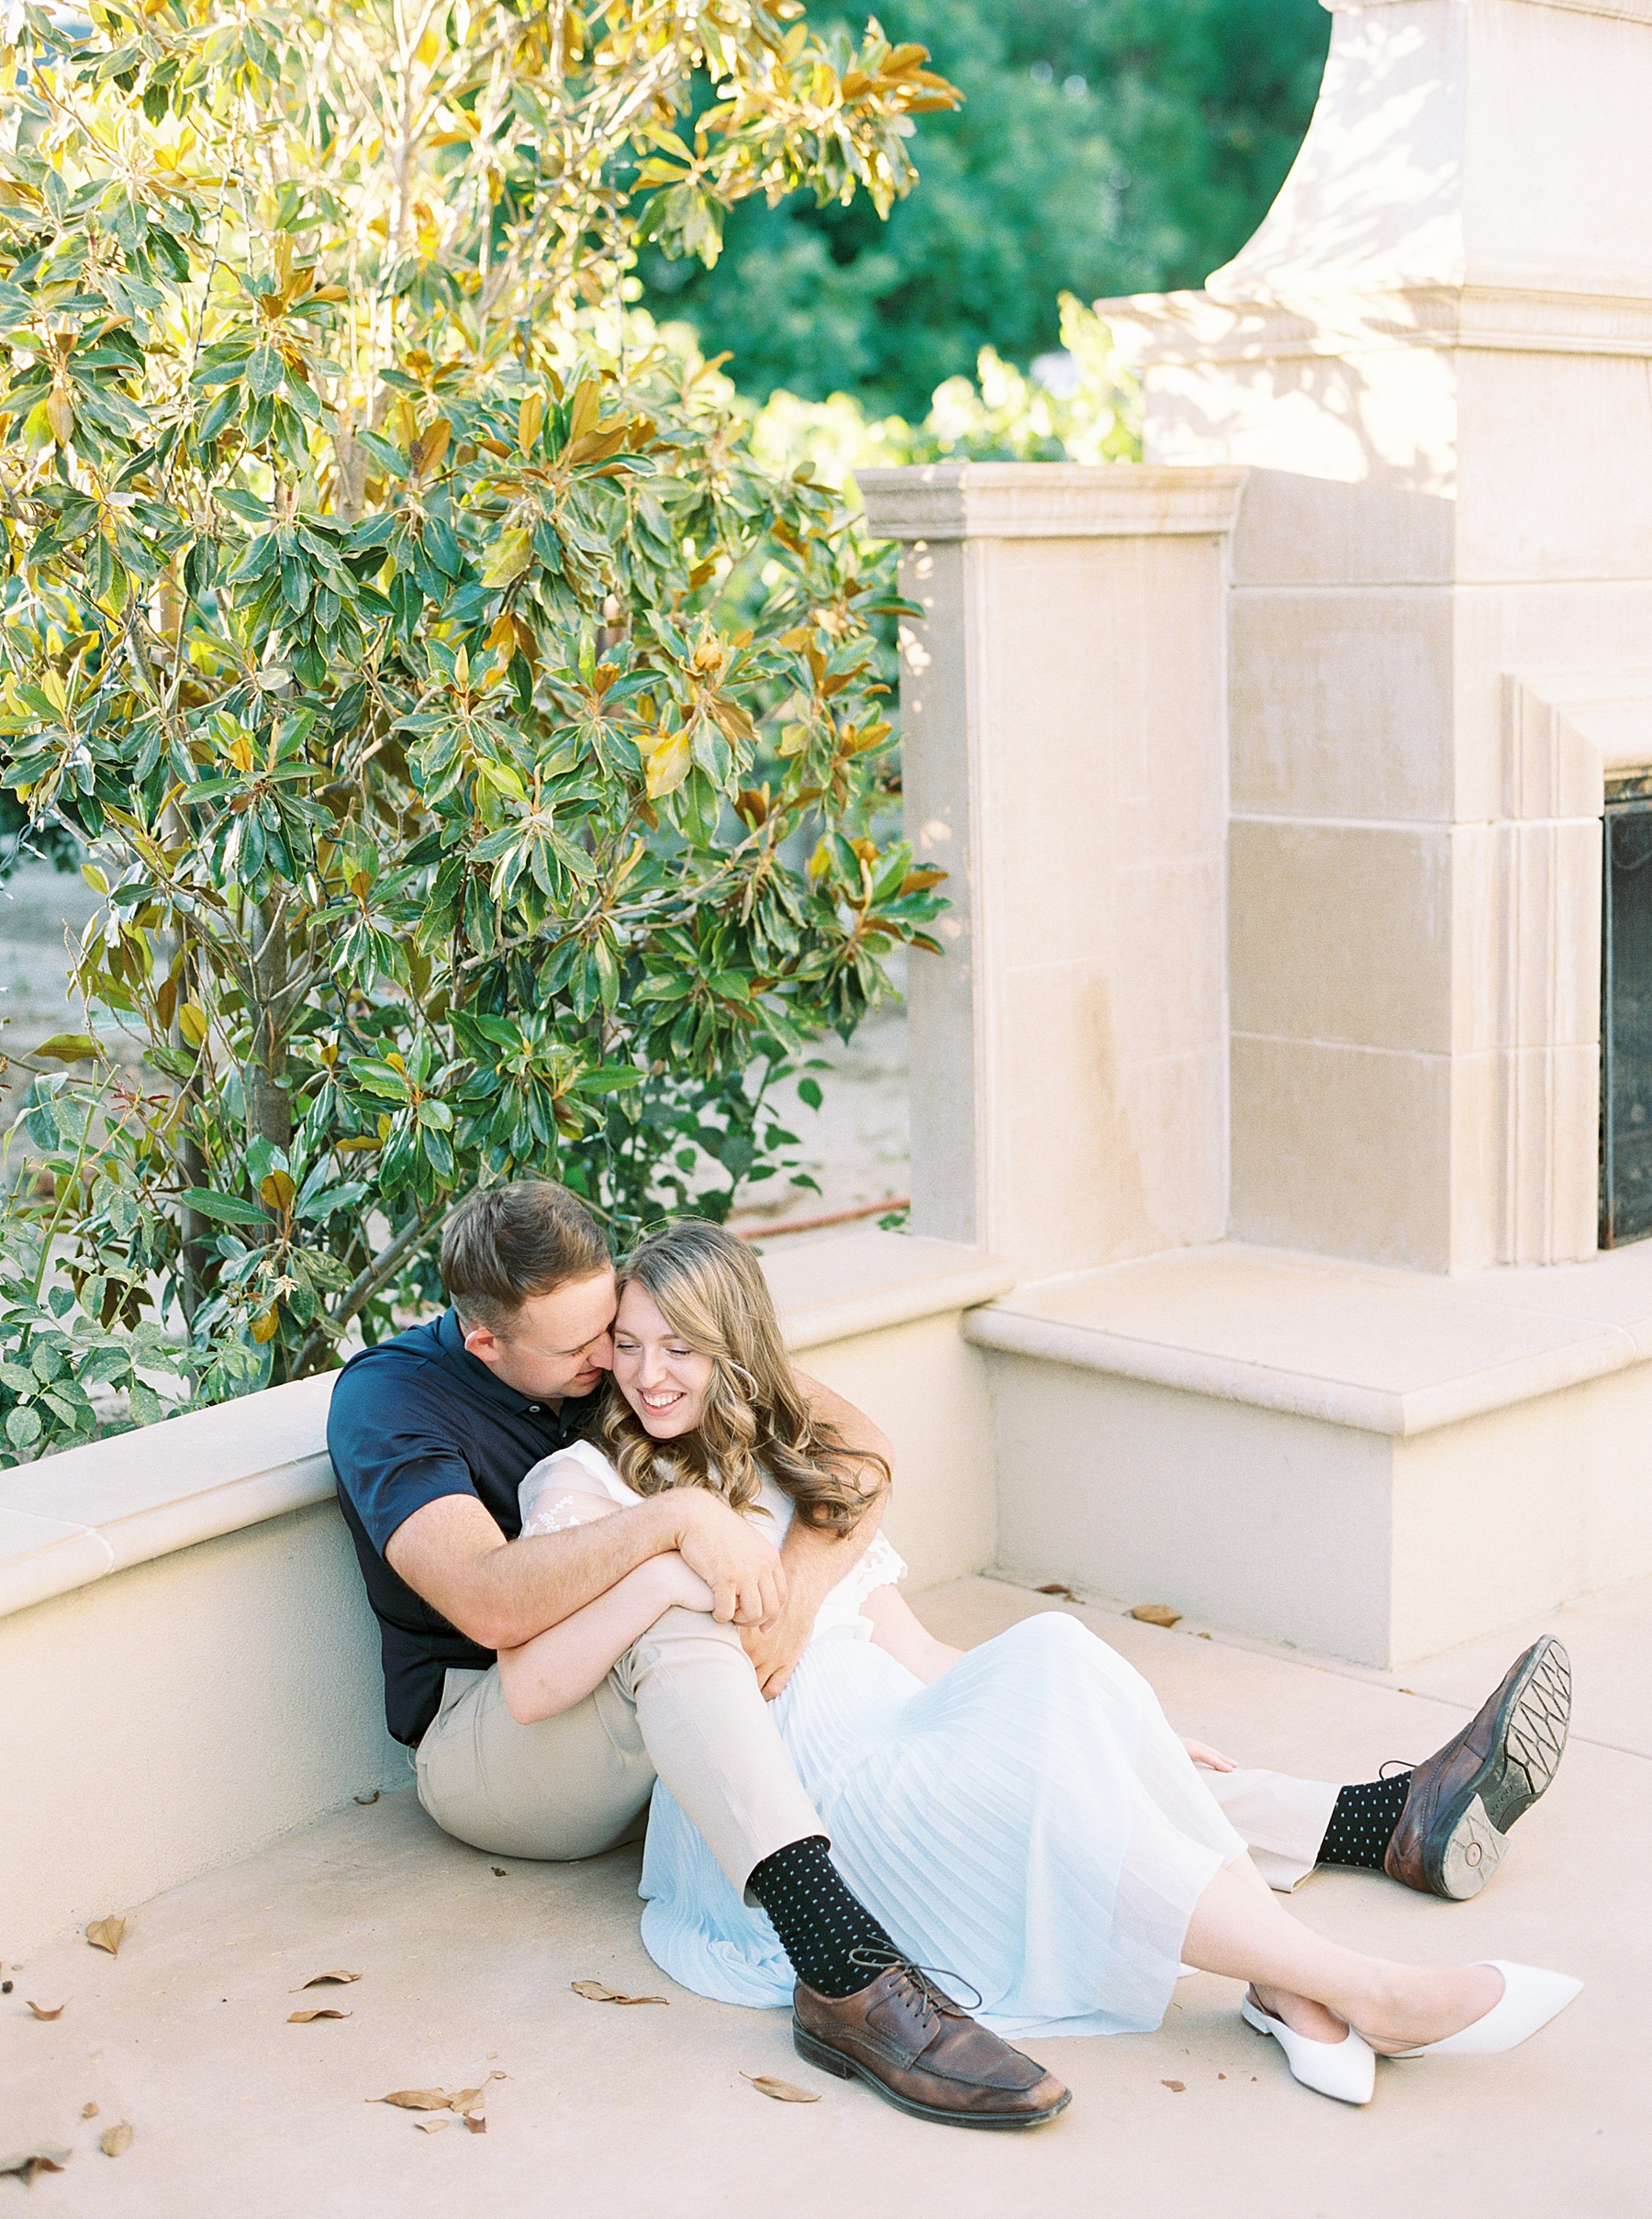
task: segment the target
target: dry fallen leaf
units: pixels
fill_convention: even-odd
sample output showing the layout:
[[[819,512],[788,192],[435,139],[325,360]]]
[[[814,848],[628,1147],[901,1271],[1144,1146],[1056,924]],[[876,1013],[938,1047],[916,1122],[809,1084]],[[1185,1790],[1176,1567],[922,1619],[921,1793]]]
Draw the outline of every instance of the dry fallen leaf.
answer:
[[[1165,1603],[1150,1603],[1133,1607],[1128,1613],[1133,1619],[1163,1628],[1170,1628],[1179,1622],[1182,1614]]]
[[[86,1930],[86,1938],[89,1944],[112,1955],[117,1955],[126,1927],[125,1919],[111,1914],[89,1924]]]
[[[782,2079],[768,2075],[753,2076],[742,2072],[741,2076],[745,2079],[760,2092],[776,2101],[791,2103],[811,2103],[820,2101],[820,2096]]]
[[[84,2120],[89,2120],[98,2115],[99,2107],[95,2102],[88,2102],[83,2108],[81,2117]]]
[[[353,2014],[349,2012],[336,2008],[325,2007],[298,2010],[289,2015],[287,2024],[307,2024],[320,2020],[343,2020]]]
[[[1057,1596],[1073,1600],[1078,1600],[1072,1589],[1064,1583],[1051,1582],[1037,1587],[1034,1590],[1038,1594]]]
[[[438,2117],[421,2119],[414,2123],[419,2130],[430,2134],[441,2131],[452,2124],[452,2116],[445,2115]]]
[[[0,2158],[0,2176],[16,2175],[29,2185],[39,2172],[61,2172],[71,2154],[67,2148],[54,2147],[28,2149]]]
[[[571,1981],[571,1989],[588,2000],[622,2005],[651,2004],[667,2005],[669,1999],[658,1996],[632,1996],[619,1992],[594,1979]]]
[[[342,1985],[354,1983],[362,1979],[362,1974],[342,1969],[324,1972],[309,1979],[300,1988],[289,1992],[299,1992],[320,1986],[333,1984]]]
[[[106,2156],[112,2158],[118,2157],[129,2147],[133,2137],[133,2130],[129,2124],[123,2121],[109,2127],[99,2136],[99,2147]]]
[[[1186,2084],[1180,2080],[1163,2080],[1161,2085],[1173,2092],[1184,2092]]]
[[[503,2070],[494,2069],[481,2086],[463,2089],[450,2094],[441,2090],[406,2090],[395,2091],[378,2099],[365,2099],[370,2102],[380,2102],[405,2109],[429,2111],[450,2111],[468,2118],[473,2111],[479,2112],[485,2100],[487,2083],[509,2078]]]
[[[482,2134],[487,2132],[487,2123],[485,2115],[478,2112],[468,2112],[462,2114],[465,2125],[472,2134]]]
[[[1225,2073],[1219,2071],[1216,2078],[1220,2080],[1225,2080]]]
[[[44,2021],[54,2021],[61,2016],[66,2007],[66,2002],[51,2009],[46,2008],[32,2001],[28,2001],[28,2007],[37,2019]]]

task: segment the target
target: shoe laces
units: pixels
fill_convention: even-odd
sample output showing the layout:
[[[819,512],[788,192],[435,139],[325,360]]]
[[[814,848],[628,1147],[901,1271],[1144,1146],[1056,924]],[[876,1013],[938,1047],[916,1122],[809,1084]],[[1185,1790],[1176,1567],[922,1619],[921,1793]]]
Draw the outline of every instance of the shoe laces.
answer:
[[[875,1977],[887,1971],[897,1972],[903,1986],[916,1994],[926,2024],[937,2013],[966,2018],[985,2001],[980,1991],[960,1976],[949,1970],[928,1968],[895,1950],[878,1946],[859,1946],[850,1951],[850,1961],[858,1968],[869,1970]],[[966,2008],[937,1984],[944,1979],[968,1990],[975,2001]]]

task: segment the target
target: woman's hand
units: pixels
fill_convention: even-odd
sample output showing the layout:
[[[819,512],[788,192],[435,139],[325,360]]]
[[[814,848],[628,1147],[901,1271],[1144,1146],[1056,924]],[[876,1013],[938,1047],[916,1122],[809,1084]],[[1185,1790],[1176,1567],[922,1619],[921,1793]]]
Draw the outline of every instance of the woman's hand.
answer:
[[[794,1585],[785,1607],[774,1619],[757,1626],[742,1626],[740,1637],[755,1672],[764,1699],[773,1701],[786,1686],[812,1633],[820,1598],[803,1593]]]
[[[1181,1736],[1183,1745],[1189,1756],[1196,1766],[1223,1773],[1238,1769],[1235,1761],[1212,1746],[1199,1740]]]
[[[511,1718],[526,1725],[568,1710],[599,1685],[619,1657],[669,1609],[676,1606],[709,1611],[714,1597],[675,1551],[661,1551],[631,1570],[606,1593],[521,1645],[497,1651],[500,1682]]]

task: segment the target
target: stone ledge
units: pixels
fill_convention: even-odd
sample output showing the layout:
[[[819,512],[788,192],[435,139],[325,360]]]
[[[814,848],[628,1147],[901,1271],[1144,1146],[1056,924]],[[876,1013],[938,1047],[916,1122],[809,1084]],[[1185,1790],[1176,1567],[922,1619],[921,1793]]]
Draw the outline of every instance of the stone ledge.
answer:
[[[900,541],[944,542],[970,539],[1069,539],[1225,534],[1233,529],[1246,471],[1240,466],[1040,463],[941,463],[861,471],[855,474],[873,536]]]
[[[86,1584],[92,1579],[330,1498],[334,1480],[325,1451],[325,1426],[333,1375],[322,1375],[61,1453],[0,1475],[0,1517],[14,1516],[60,1527],[57,1544],[15,1554],[6,1525],[0,1523],[0,1616]]]
[[[335,1482],[325,1445],[326,1417],[335,1374],[325,1374],[0,1472],[0,1617],[73,1590],[106,1575],[333,1498]],[[765,1260],[791,1347],[798,1352],[962,1309],[1003,1294],[1013,1285],[1013,1273],[976,1250],[879,1232],[861,1232]]]
[[[1652,23],[1652,0],[1520,0],[1520,4],[1555,7],[1566,12],[1582,13],[1637,23]],[[1321,5],[1333,14],[1363,12],[1379,6],[1406,4],[1408,0],[1321,0]]]
[[[103,1535],[81,1525],[0,1504],[0,1613],[19,1610],[98,1578],[113,1567],[115,1554]]]
[[[1496,1270],[1455,1279],[1224,1243],[1137,1260],[1018,1289],[1012,1297],[972,1312],[964,1323],[965,1337],[982,1346],[1391,1436],[1413,1436],[1545,1395],[1652,1359],[1652,1243],[1572,1265]]]
[[[1530,282],[1450,284],[1422,280],[1386,284],[1367,275],[1313,291],[1303,278],[1281,277],[1278,295],[1210,290],[1122,296],[1095,303],[1125,356],[1139,366],[1196,367],[1213,362],[1307,360],[1401,348],[1625,356],[1641,360],[1652,351],[1652,301],[1637,291],[1609,292],[1599,274],[1585,290],[1574,273],[1558,275],[1551,287]]]
[[[795,1353],[942,1314],[963,1310],[1007,1293],[1015,1285],[1015,1271],[983,1252],[937,1240],[870,1230],[763,1260],[784,1325],[787,1345]]]

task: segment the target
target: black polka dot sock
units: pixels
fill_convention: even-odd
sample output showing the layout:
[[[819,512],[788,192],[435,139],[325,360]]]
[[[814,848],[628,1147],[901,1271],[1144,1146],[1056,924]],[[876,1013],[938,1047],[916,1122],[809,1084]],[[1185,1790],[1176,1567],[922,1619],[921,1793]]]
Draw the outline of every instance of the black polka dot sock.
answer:
[[[1408,1770],[1374,1781],[1345,1786],[1340,1790],[1316,1861],[1321,1864],[1381,1870],[1389,1844],[1397,1826],[1413,1775]]]
[[[888,1935],[847,1888],[832,1863],[826,1839],[810,1837],[792,1843],[761,1862],[753,1870],[748,1884],[770,1919],[798,1978],[820,1994],[839,1999],[868,1988],[881,1968],[855,1962],[855,1952],[887,1952],[892,1958],[901,1955]]]

